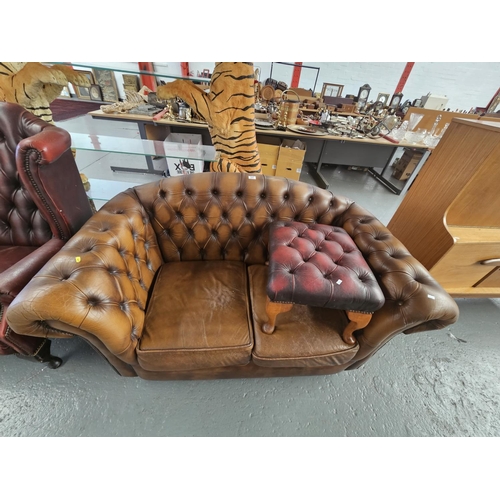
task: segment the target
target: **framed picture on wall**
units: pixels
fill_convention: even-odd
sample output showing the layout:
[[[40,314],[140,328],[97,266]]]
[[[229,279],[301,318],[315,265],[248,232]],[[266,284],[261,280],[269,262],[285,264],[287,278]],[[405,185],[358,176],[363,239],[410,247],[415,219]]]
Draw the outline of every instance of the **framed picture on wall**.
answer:
[[[77,98],[84,99],[90,100],[90,87],[85,87],[73,85]],[[79,71],[77,72],[84,76],[89,80],[90,85],[94,84],[94,79],[93,75],[91,71]]]
[[[94,68],[93,72],[95,79],[95,83],[101,88],[102,94],[102,100],[106,102],[119,102],[119,94],[116,82],[114,73],[112,70],[102,69],[98,69]]]
[[[101,87],[97,84],[92,84],[89,91],[90,95],[90,99],[96,101],[103,101]]]
[[[323,86],[321,94],[321,98],[326,97],[324,96],[331,97],[341,97],[342,92],[344,87],[344,85],[329,83],[324,83]]]

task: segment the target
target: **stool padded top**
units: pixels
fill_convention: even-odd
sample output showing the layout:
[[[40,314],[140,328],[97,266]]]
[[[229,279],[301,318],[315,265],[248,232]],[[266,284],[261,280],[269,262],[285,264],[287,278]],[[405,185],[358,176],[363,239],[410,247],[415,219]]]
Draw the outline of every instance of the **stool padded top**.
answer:
[[[292,221],[276,221],[270,225],[269,242],[269,274],[267,286],[267,293],[271,301],[306,305],[364,312],[374,312],[383,306],[385,298],[371,270],[357,246],[347,232],[341,228],[322,224],[308,224]]]

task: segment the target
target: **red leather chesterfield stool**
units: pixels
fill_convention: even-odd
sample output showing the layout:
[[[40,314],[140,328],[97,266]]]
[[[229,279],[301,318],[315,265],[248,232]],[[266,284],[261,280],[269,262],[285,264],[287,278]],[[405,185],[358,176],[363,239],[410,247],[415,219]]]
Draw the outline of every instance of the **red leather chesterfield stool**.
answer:
[[[301,222],[276,221],[270,225],[269,240],[269,273],[267,285],[267,295],[266,312],[268,320],[261,328],[266,334],[274,333],[278,314],[289,311],[296,304],[345,310],[349,321],[342,335],[344,342],[352,345],[356,343],[353,332],[366,326],[371,319],[372,313],[381,308],[386,300],[371,270],[351,237],[342,228],[319,224],[308,225]]]

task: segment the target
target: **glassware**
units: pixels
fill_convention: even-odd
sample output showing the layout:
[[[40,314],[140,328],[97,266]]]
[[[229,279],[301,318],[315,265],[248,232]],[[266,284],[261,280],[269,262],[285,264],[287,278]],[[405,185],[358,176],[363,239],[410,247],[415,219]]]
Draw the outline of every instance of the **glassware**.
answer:
[[[389,136],[399,141],[403,140],[407,131],[408,131],[408,121],[404,121],[400,126],[392,130]]]
[[[423,114],[411,113],[408,122],[408,129],[409,131],[413,131],[414,129],[422,119],[424,116]]]

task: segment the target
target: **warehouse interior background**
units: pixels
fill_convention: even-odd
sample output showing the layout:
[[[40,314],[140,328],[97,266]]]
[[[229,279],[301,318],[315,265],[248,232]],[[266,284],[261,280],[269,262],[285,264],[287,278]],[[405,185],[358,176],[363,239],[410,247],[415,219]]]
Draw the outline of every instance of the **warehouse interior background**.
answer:
[[[45,6],[30,6],[30,17],[48,25],[47,31],[26,42],[18,22],[0,33],[0,39],[7,61],[121,61],[148,60],[207,61],[215,58],[225,60],[259,60],[263,76],[270,61],[326,61],[320,80],[345,83],[345,90],[354,93],[363,83],[369,83],[375,92],[393,92],[407,61],[417,61],[403,93],[413,99],[430,92],[449,95],[452,110],[485,105],[500,86],[500,67],[494,23],[494,7],[484,2],[474,3],[474,14],[449,12],[452,8],[425,1],[403,7],[395,2],[336,6],[320,1],[311,6],[254,2],[249,5],[252,24],[240,29],[236,25],[241,16],[232,2],[217,2],[218,13],[214,14],[207,4],[163,5],[161,14],[152,4],[125,6],[97,4],[82,4],[75,10],[72,23],[54,23],[55,13],[69,12],[71,5],[63,4],[49,14]],[[264,436],[249,438],[145,438],[1,438],[0,466],[4,472],[7,492],[47,498],[56,492],[79,497],[115,498],[120,494],[157,498],[191,499],[202,495],[233,499],[254,497],[303,498],[318,495],[349,494],[359,499],[371,494],[388,498],[467,498],[493,495],[495,438],[282,438],[275,440]],[[3,8],[5,18],[19,19],[19,5]],[[191,68],[195,71],[205,63],[192,63]],[[304,71],[304,87],[309,82]]]

